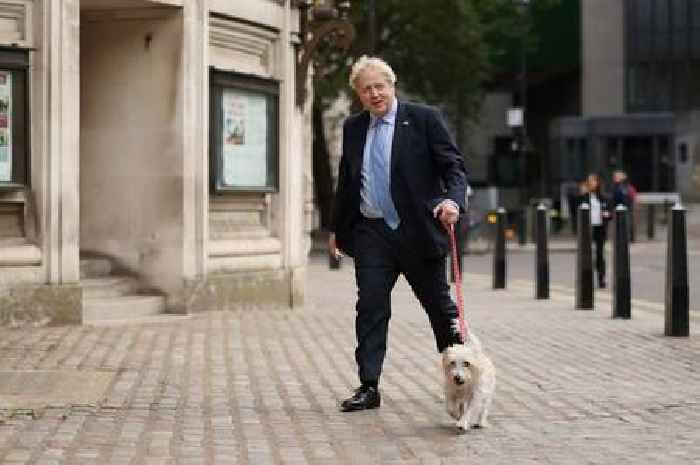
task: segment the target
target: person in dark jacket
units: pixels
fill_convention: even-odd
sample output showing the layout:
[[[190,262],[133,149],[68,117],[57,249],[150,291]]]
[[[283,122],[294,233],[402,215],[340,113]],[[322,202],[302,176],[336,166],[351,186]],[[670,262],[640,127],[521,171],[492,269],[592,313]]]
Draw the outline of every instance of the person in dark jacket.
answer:
[[[450,345],[462,343],[456,324],[457,308],[451,297],[445,271],[445,257],[448,250],[447,226],[454,225],[466,210],[466,172],[461,154],[453,142],[439,113],[431,107],[399,101],[395,95],[395,74],[382,59],[363,56],[352,67],[350,82],[365,110],[348,118],[344,123],[342,151],[329,247],[330,254],[342,252],[353,257],[358,295],[355,327],[357,342],[355,354],[361,386],[352,396],[341,403],[341,410],[346,412],[380,407],[378,384],[386,349],[388,326],[391,313],[391,292],[400,274],[405,277],[427,314],[434,333],[438,352]]]
[[[599,287],[604,289],[607,285],[606,280],[605,243],[607,239],[607,225],[612,216],[610,198],[604,191],[600,177],[594,173],[590,173],[585,182],[585,187],[586,191],[579,199],[579,204],[587,203],[590,208],[592,231],[592,238],[595,245],[595,263]]]
[[[628,219],[629,236],[630,242],[635,242],[635,203],[637,191],[633,184],[629,180],[626,172],[617,169],[613,174],[612,179],[613,180],[612,197],[614,208],[620,205],[624,205],[627,209],[628,213]]]

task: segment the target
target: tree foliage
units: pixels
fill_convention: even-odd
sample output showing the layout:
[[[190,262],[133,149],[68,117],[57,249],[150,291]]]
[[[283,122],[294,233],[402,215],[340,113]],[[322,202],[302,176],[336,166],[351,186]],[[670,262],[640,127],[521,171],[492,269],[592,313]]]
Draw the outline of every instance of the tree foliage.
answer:
[[[518,61],[520,42],[525,33],[528,49],[537,48],[537,36],[531,32],[530,15],[524,14],[518,0],[376,0],[376,39],[374,54],[386,60],[396,71],[399,82],[399,89],[423,101],[440,106],[450,113],[458,112],[467,118],[476,116],[484,83],[495,74],[511,71]],[[340,52],[329,46],[323,49],[316,63],[315,96],[325,105],[338,96],[339,92],[350,92],[347,80],[350,65],[360,55],[370,53],[371,48],[368,19],[367,2],[356,0],[352,4],[351,19],[356,29],[356,38],[349,53]],[[531,0],[533,10],[545,10],[561,0]]]

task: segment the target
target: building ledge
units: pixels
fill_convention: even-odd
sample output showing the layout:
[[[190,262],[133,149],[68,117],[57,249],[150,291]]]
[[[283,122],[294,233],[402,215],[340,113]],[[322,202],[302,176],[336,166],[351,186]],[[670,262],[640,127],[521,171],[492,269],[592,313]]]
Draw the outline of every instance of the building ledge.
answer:
[[[265,238],[253,238],[233,240],[210,240],[208,247],[210,257],[225,257],[244,256],[280,254],[281,246],[279,239],[271,237]]]
[[[11,238],[9,239],[0,239],[0,267],[11,266],[34,266],[41,265],[42,259],[41,250],[35,245],[26,243],[23,238]]]

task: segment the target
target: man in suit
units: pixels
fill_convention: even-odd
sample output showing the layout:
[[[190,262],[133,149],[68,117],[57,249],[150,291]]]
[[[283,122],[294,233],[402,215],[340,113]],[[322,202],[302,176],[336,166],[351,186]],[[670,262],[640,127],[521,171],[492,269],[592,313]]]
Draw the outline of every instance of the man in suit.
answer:
[[[456,323],[457,309],[450,296],[445,270],[445,258],[450,243],[445,229],[458,221],[460,213],[465,212],[466,172],[461,154],[454,144],[438,112],[430,107],[398,101],[395,95],[396,78],[391,68],[381,59],[363,56],[352,67],[350,82],[365,110],[346,119],[343,132],[343,149],[334,208],[333,232],[328,240],[331,254],[343,252],[353,257],[358,294],[356,320],[357,347],[355,353],[361,385],[352,396],[342,402],[341,411],[363,410],[381,406],[378,385],[386,349],[388,325],[391,314],[391,292],[399,275],[403,274],[428,315],[439,353],[448,345],[461,342]]]

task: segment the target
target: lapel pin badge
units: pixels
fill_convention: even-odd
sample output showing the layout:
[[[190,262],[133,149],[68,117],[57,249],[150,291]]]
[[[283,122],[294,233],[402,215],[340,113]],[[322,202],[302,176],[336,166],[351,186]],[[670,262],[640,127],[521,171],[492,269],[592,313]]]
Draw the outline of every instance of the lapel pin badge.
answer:
[[[409,125],[409,121],[405,120],[407,121],[404,121],[400,124],[403,126],[407,126]]]

